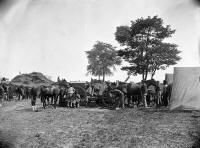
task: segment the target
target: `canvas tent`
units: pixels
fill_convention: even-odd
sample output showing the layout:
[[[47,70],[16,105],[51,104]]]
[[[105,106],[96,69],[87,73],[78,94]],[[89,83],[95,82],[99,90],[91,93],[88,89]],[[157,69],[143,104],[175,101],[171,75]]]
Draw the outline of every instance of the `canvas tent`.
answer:
[[[173,83],[173,74],[167,73],[165,75],[165,80],[166,80],[168,84]]]
[[[173,84],[171,97],[170,108],[171,110],[175,109],[182,110],[200,110],[200,67],[175,67],[174,70],[174,79]]]

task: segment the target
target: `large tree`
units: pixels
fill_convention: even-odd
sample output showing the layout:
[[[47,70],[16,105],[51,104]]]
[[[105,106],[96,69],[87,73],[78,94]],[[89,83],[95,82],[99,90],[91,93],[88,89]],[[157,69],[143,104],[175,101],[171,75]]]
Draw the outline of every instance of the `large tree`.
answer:
[[[88,73],[86,74],[91,74],[95,76],[98,76],[100,80],[101,75],[102,77],[103,75],[103,81],[105,81],[105,75],[111,75],[113,74],[112,70],[115,70],[115,65],[120,65],[121,63],[121,58],[117,56],[116,48],[114,47],[110,44],[98,41],[94,44],[94,45],[92,49],[90,51],[86,51],[87,56],[88,60],[88,64],[87,69]]]
[[[177,44],[165,43],[164,39],[171,37],[172,34],[175,33],[175,30],[171,29],[170,25],[164,26],[162,19],[157,16],[151,17],[150,16],[146,18],[140,18],[134,21],[131,21],[131,26],[121,26],[117,27],[115,34],[115,38],[120,44],[124,48],[118,51],[118,55],[124,59],[130,65],[122,67],[122,70],[128,71],[128,74],[132,74],[134,75],[141,74],[143,80],[146,80],[149,73],[150,73],[152,78],[157,70],[162,69],[166,69],[168,66],[177,64],[177,62],[182,58],[178,54],[181,52],[177,48]]]

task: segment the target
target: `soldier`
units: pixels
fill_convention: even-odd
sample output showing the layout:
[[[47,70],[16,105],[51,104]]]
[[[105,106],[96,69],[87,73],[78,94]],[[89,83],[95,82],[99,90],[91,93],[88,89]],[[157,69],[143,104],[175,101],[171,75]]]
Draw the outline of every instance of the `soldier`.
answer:
[[[32,97],[31,98],[31,103],[33,111],[37,112],[38,111],[36,107],[36,100],[40,92],[39,89],[32,87],[31,90]]]
[[[77,92],[76,90],[74,94],[75,100],[75,104],[74,104],[76,108],[79,108],[80,106],[81,97]]]
[[[142,80],[141,90],[142,98],[143,103],[145,108],[147,108],[147,103],[146,98],[148,91],[148,90],[147,86],[144,80]]]
[[[94,85],[93,87],[91,83],[88,83],[88,85],[86,91],[87,95],[85,101],[85,106],[87,107],[88,106],[88,102],[92,99],[93,96],[94,98]]]
[[[2,86],[1,85],[0,83],[0,107],[3,105],[1,104],[3,100],[4,94],[4,90]]]
[[[69,84],[68,93],[69,100],[67,104],[67,106],[72,107],[72,99],[74,98],[72,98],[75,91],[75,89],[70,85],[72,84]]]
[[[157,85],[155,90],[156,90],[157,104],[157,106],[160,106],[161,104],[161,94],[162,94],[160,85],[159,81],[157,81]]]
[[[166,80],[164,80],[163,83],[164,87],[163,85],[162,98],[163,104],[166,108],[168,105],[168,96],[167,89],[168,85]]]

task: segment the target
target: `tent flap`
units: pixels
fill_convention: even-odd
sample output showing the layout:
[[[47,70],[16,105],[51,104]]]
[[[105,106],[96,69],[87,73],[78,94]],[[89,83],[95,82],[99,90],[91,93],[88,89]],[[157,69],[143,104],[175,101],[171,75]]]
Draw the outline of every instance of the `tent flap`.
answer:
[[[171,110],[175,109],[188,110],[200,110],[200,67],[175,67],[174,70],[173,86],[172,90],[170,108]]]

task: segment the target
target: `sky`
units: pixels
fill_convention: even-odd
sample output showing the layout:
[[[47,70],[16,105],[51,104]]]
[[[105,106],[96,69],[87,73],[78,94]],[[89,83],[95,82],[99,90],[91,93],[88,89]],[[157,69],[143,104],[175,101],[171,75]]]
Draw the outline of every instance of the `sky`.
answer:
[[[52,0],[5,0],[0,3],[0,75],[11,79],[20,73],[40,72],[51,77],[54,81],[59,76],[69,81],[79,80],[84,81],[94,77],[90,75],[86,76],[88,61],[85,51],[91,50],[96,41],[100,41],[112,44],[120,50],[120,45],[115,39],[114,34],[117,26],[126,25],[130,25],[130,21],[135,20],[138,18],[157,15],[163,19],[165,25],[171,24],[172,29],[176,29],[175,35],[165,41],[178,44],[178,49],[182,51],[180,55],[182,59],[175,67],[182,67],[199,66],[200,61],[199,57],[200,49],[199,43],[200,37],[200,10],[198,5],[191,0],[139,0]],[[106,80],[114,81],[117,80],[124,81],[128,75],[125,71],[121,71],[119,66],[112,77],[106,77]],[[165,77],[165,73],[173,73],[173,66],[170,67],[164,71],[158,71],[154,77],[161,82]],[[141,76],[131,76],[130,81],[137,82],[141,80]]]

